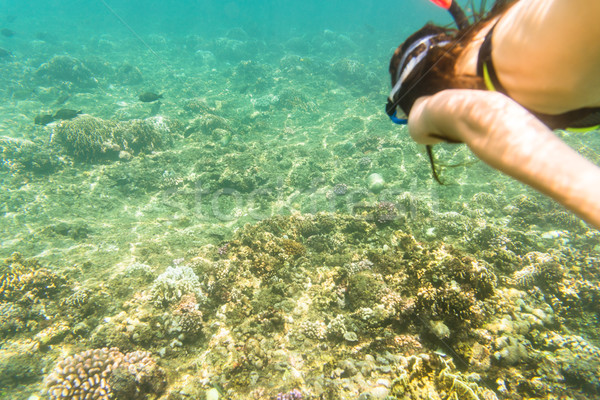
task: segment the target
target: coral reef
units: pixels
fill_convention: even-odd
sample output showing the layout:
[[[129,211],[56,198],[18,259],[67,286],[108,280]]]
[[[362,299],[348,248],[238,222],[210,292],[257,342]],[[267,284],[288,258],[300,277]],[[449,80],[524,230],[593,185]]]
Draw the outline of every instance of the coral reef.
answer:
[[[226,396],[240,398],[312,398],[417,398],[516,399],[527,395],[539,398],[576,393],[596,399],[600,385],[594,374],[600,364],[600,350],[586,337],[560,331],[569,326],[582,332],[579,318],[593,319],[598,310],[591,305],[599,292],[581,277],[595,276],[596,260],[582,261],[578,250],[542,253],[524,245],[510,266],[499,267],[444,242],[423,242],[401,229],[407,220],[398,218],[384,221],[356,216],[321,213],[314,215],[277,216],[241,228],[222,246],[206,245],[187,261],[177,260],[154,280],[150,266],[131,263],[117,279],[133,279],[143,286],[136,292],[121,292],[130,297],[120,312],[88,328],[90,347],[117,346],[122,349],[142,348],[155,351],[161,358],[176,360],[183,370],[201,377],[195,384],[198,396],[215,386]],[[83,363],[84,357],[101,358],[105,369],[111,354],[126,358],[125,350],[105,349],[84,352],[63,362],[46,381],[51,398],[59,398],[84,380],[91,383],[77,387],[100,399],[110,395],[148,398],[164,389],[164,384],[150,389],[126,369],[109,370],[107,377],[59,375],[71,364]],[[59,319],[36,331],[34,338],[39,347],[48,349],[68,339],[72,325]],[[91,291],[73,287],[59,302],[76,318],[86,317]],[[168,390],[168,399],[183,399],[191,387],[177,377]],[[6,276],[19,265],[28,263],[17,256],[3,268]],[[481,254],[499,249],[503,242],[489,239]],[[16,303],[4,308],[7,315],[17,315],[25,311]],[[6,329],[23,329],[23,325],[5,323]],[[491,231],[490,238],[507,231]],[[26,379],[35,379],[35,374],[25,374]],[[564,265],[579,265],[570,270]]]
[[[54,369],[46,379],[47,394],[51,400],[66,399],[80,399],[101,400],[113,398],[138,400],[154,398],[164,391],[166,384],[165,373],[152,358],[149,352],[139,351],[123,354],[116,348],[104,348],[84,351],[59,361]]]
[[[39,379],[46,361],[43,353],[53,345],[60,344],[71,331],[71,326],[68,320],[68,312],[59,305],[61,297],[70,290],[70,283],[63,275],[55,273],[44,267],[37,259],[26,259],[17,252],[0,264],[0,334],[3,339],[0,351],[0,387],[12,390],[17,386],[33,382]]]
[[[143,82],[143,77],[141,72],[139,68],[129,64],[123,64],[117,68],[116,73],[116,79],[123,84],[128,85],[135,85]]]
[[[195,337],[202,332],[203,326],[202,312],[200,311],[200,307],[197,301],[195,294],[187,294],[182,296],[181,300],[174,309],[173,313],[175,321],[173,324],[180,328],[176,329],[188,337]]]
[[[275,398],[275,400],[302,400],[302,394],[298,389],[294,389],[286,393],[279,393]]]
[[[186,295],[193,295],[197,299],[204,299],[205,297],[202,290],[199,278],[190,266],[180,265],[178,266],[168,267],[165,272],[157,277],[152,286],[151,291],[151,296],[154,303],[164,306],[168,305],[180,300]]]
[[[562,335],[555,332],[538,332],[534,338],[534,342],[541,348],[543,352],[550,356],[553,361],[557,363],[564,378],[571,384],[586,388],[589,392],[596,393],[600,392],[600,376],[597,374],[600,369],[600,349],[582,337],[575,335]]]
[[[217,115],[207,113],[191,120],[186,128],[185,127],[184,135],[194,137],[200,133],[204,135],[212,135],[216,140],[220,136],[218,132],[220,131],[230,132],[232,129],[230,122],[226,119]],[[192,106],[188,104],[188,107],[195,109],[202,106],[196,105]]]
[[[0,169],[4,169],[14,174],[32,172],[35,174],[45,175],[53,173],[65,166],[66,163],[61,158],[58,153],[44,144],[32,141],[15,139],[8,137],[0,137]]]
[[[19,253],[15,253],[8,259],[4,260],[4,264],[0,266],[0,301],[21,304],[31,304],[36,303],[43,299],[47,299],[61,292],[66,281],[63,277],[52,272],[45,268],[42,268],[38,261],[34,259],[26,260]]]
[[[238,62],[249,59],[252,53],[256,50],[252,44],[245,41],[235,39],[227,37],[223,38],[220,38],[215,41],[214,46],[210,49],[218,61],[234,62]]]
[[[290,338],[289,348],[312,348],[322,342],[334,346],[382,346],[387,349],[401,348],[422,350],[421,344],[405,334],[417,331],[434,342],[436,334],[455,341],[469,336],[470,329],[480,326],[483,318],[483,300],[491,296],[497,283],[493,272],[487,271],[485,263],[461,255],[457,250],[419,244],[410,235],[391,230],[385,236],[386,252],[370,251],[367,259],[351,259],[352,235],[363,235],[373,228],[372,224],[356,218],[320,214],[313,216],[274,217],[253,226],[248,226],[223,247],[226,251],[215,249],[215,258],[227,257],[228,262],[203,263],[196,264],[199,274],[208,280],[206,290],[208,300],[205,311],[218,306],[228,322],[237,327],[235,336],[240,340],[259,326],[278,335],[284,334]],[[291,366],[282,370],[275,364],[265,362],[265,355],[250,350],[251,346],[247,342],[242,355],[230,354],[240,366],[230,372],[234,375],[223,385],[234,390],[237,384],[252,379],[252,371],[265,369],[276,375],[294,373]],[[310,239],[315,237],[329,238],[333,250],[330,257],[312,247]],[[311,288],[305,294],[300,290],[307,276],[313,276]],[[312,356],[303,361],[308,364],[323,362]],[[318,266],[324,264],[334,269],[329,272]],[[380,345],[373,343],[374,337],[382,337]],[[216,362],[206,358],[207,366]],[[270,287],[264,282],[279,282]]]
[[[58,84],[64,81],[72,83],[75,87],[84,88],[88,88],[97,86],[98,82],[90,70],[80,61],[72,57],[63,55],[53,57],[48,62],[41,65],[35,72],[37,76],[54,84]]]
[[[169,127],[165,122],[154,119],[125,121],[121,122],[109,120],[105,120],[87,115],[83,115],[73,120],[62,121],[54,128],[51,143],[57,144],[64,148],[68,154],[81,161],[93,162],[102,160],[119,159],[129,159],[133,155],[150,152],[160,148],[169,143]]]
[[[0,353],[0,397],[10,392],[20,385],[29,384],[38,382],[42,379],[44,364],[43,355],[39,352],[35,352],[31,342],[20,343],[13,341],[4,341]]]

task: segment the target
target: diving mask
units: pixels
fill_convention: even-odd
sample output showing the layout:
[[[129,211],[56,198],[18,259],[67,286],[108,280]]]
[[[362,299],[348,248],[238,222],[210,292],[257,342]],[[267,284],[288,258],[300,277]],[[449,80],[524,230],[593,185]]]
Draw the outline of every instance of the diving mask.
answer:
[[[399,107],[398,107],[403,94],[403,89],[407,89],[403,85],[412,72],[423,60],[427,55],[430,49],[437,46],[442,46],[449,43],[449,41],[436,42],[433,40],[438,34],[430,34],[412,43],[403,54],[396,73],[395,83],[390,93],[386,107],[386,113],[395,124],[407,124],[407,114]],[[419,48],[423,48],[418,54],[410,58]],[[402,112],[399,115],[398,111]]]

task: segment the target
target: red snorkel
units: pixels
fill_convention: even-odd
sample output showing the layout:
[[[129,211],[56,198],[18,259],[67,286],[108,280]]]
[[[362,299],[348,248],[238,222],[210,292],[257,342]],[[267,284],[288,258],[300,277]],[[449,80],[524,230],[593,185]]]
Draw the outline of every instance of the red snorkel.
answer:
[[[449,11],[459,29],[463,29],[469,27],[470,24],[464,12],[460,7],[456,1],[457,0],[429,0],[434,4]]]
[[[443,8],[447,10],[449,9],[452,3],[452,0],[429,0],[438,6]]]

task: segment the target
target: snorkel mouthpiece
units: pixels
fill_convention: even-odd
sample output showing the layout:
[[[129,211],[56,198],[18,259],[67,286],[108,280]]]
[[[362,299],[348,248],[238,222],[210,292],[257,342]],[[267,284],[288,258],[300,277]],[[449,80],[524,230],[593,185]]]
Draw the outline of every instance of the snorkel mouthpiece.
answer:
[[[388,101],[386,105],[386,113],[389,117],[392,122],[396,124],[402,125],[406,125],[408,123],[408,119],[404,118],[400,118],[397,116],[397,112],[396,105],[391,101],[393,100],[388,99]]]

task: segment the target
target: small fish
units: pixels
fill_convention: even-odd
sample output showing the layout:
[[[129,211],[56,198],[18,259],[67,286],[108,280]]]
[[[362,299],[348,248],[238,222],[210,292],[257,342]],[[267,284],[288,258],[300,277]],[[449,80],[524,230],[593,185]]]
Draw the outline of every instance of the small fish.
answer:
[[[34,124],[39,125],[46,125],[54,121],[54,117],[50,114],[39,114],[41,115],[37,115],[34,119]]]
[[[139,95],[139,100],[143,102],[153,102],[159,99],[163,98],[163,96],[162,94],[158,94],[151,92],[146,92]]]
[[[6,37],[13,37],[15,34],[15,32],[7,28],[2,28],[4,29],[0,30],[0,34],[1,34]]]
[[[60,109],[54,114],[53,118],[59,120],[69,120],[74,118],[83,112],[80,109],[79,111],[70,109]]]
[[[7,58],[11,56],[11,53],[9,51],[2,48],[0,48],[0,59],[3,58]]]

